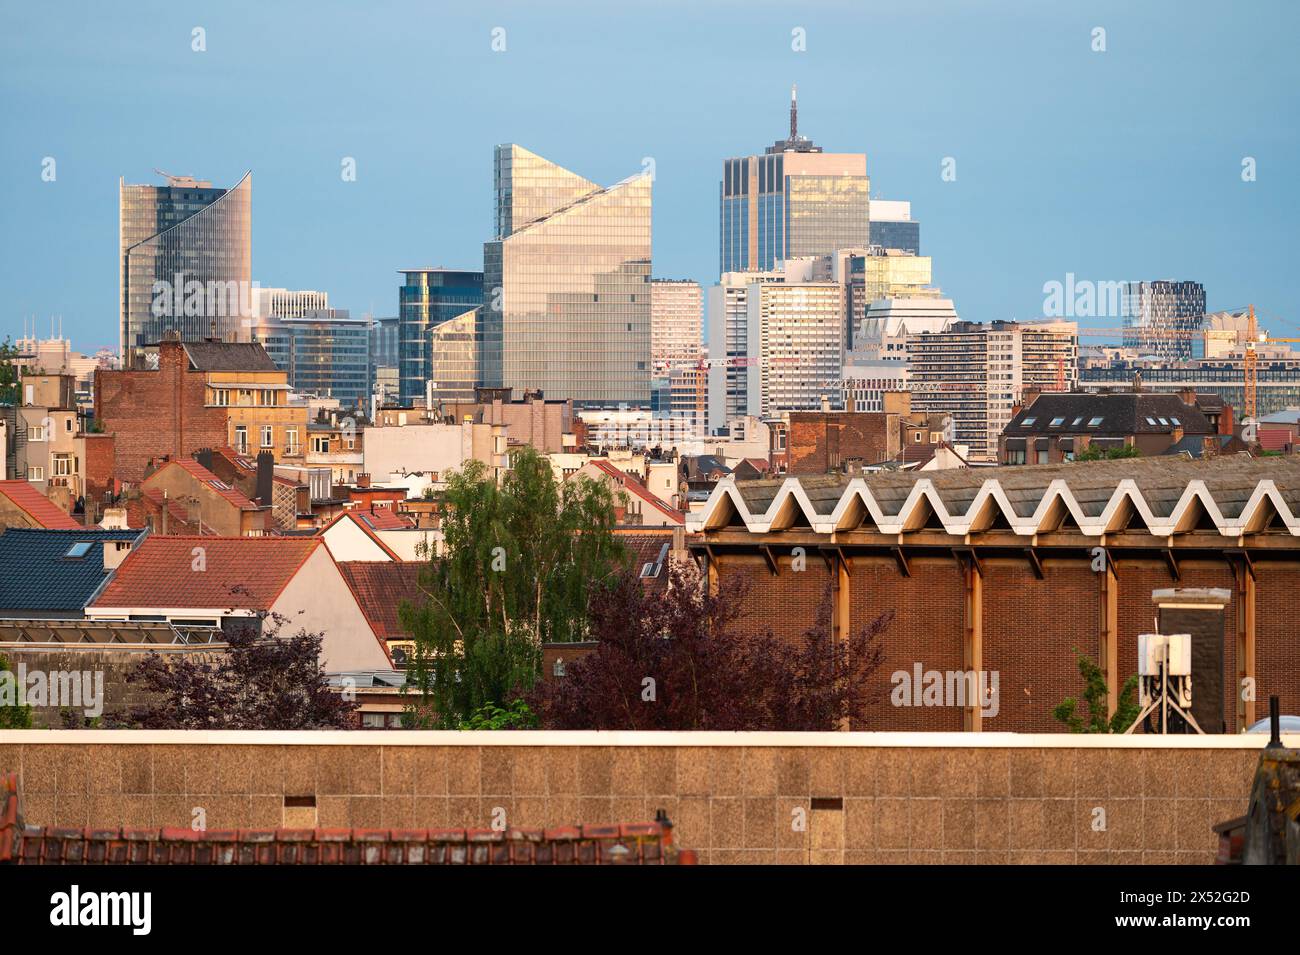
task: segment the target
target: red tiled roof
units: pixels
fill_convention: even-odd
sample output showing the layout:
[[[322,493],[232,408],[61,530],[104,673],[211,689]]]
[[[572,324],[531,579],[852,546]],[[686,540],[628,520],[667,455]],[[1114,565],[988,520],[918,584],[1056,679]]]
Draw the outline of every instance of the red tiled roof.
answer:
[[[142,494],[150,500],[160,511],[165,507],[172,518],[184,525],[188,525],[190,521],[190,516],[186,508],[181,507],[176,498],[166,498],[159,489],[152,487],[142,487]]]
[[[598,459],[588,462],[611,477],[619,481],[624,488],[652,506],[675,522],[684,524],[685,519],[684,513],[671,507],[651,492],[639,480],[618,468],[607,460]]]
[[[408,518],[395,512],[391,507],[376,507],[372,505],[366,509],[358,508],[351,511],[353,516],[368,523],[375,530],[409,529],[415,525]]]
[[[93,605],[97,608],[138,607],[267,610],[322,541],[314,537],[238,537],[150,536],[132,550]],[[196,563],[200,557],[193,551],[202,547],[202,570]]]
[[[420,601],[419,575],[426,565],[424,561],[344,561],[337,564],[363,612],[378,636],[384,640],[408,638],[409,634],[402,626],[399,619],[399,606],[404,601],[415,603]]]
[[[325,533],[341,520],[346,519],[352,520],[354,524],[394,561],[399,561],[403,559],[376,534],[374,529],[365,522],[357,518],[355,509],[349,509],[341,512],[319,530],[318,535],[323,537]]]
[[[695,864],[695,852],[678,850],[672,839],[672,825],[667,821],[601,826],[590,825],[545,829],[327,829],[195,830],[191,828],[60,828],[27,824],[19,812],[16,772],[0,776],[0,864],[94,864],[309,865],[344,864],[383,865],[434,864],[473,865],[621,864],[636,865]]]
[[[230,503],[242,510],[257,509],[257,505],[248,498],[244,494],[218,478],[215,474],[193,459],[175,459],[168,464],[181,467],[199,482],[205,484]],[[165,470],[166,466],[160,470]]]
[[[39,527],[50,529],[82,529],[83,526],[62,510],[26,480],[0,480],[0,494],[8,498],[12,503],[31,517]]]

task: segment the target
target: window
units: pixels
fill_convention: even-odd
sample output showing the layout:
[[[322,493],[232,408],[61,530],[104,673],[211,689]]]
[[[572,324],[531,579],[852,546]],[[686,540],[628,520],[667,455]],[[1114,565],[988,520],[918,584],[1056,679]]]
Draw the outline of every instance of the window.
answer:
[[[1154,426],[1156,425],[1156,421],[1153,417],[1147,416],[1145,420],[1149,425]]]
[[[1179,418],[1173,417],[1175,418],[1170,418],[1170,420],[1174,426],[1181,426]]]
[[[261,393],[261,404],[267,406],[275,406],[275,390],[265,389]]]
[[[1169,423],[1167,419],[1161,416],[1158,420],[1162,426],[1168,426]]]
[[[213,403],[218,406],[225,406],[229,405],[229,391],[226,389],[214,389],[213,396]]]
[[[355,446],[355,437],[351,434],[346,434],[344,442],[347,450],[353,450]]]
[[[248,450],[248,440],[247,427],[243,425],[237,425],[235,429],[235,449],[241,454],[247,454]]]
[[[317,435],[311,437],[312,449],[313,453],[320,454],[325,454],[329,453],[329,436]]]
[[[1049,426],[1054,428],[1062,425],[1064,421],[1064,417],[1055,417],[1051,419]]]
[[[69,417],[65,419],[65,431],[70,434],[73,430],[73,419]]]
[[[1023,419],[1021,423],[1022,427],[1029,427],[1033,426],[1036,420],[1036,416],[1031,416]]]
[[[1026,453],[1024,449],[1008,449],[1006,453],[1006,464],[1025,464]]]
[[[1088,422],[1088,427],[1093,428],[1100,426],[1104,419],[1100,416],[1091,418]]]
[[[286,445],[287,453],[291,454],[295,454],[299,452],[298,432],[296,427],[290,427],[285,429],[286,439]]]
[[[1072,423],[1072,427],[1078,427],[1083,420],[1082,415],[1074,419]]]
[[[45,479],[44,468],[36,466],[28,466],[27,479],[30,481],[42,481]]]
[[[53,474],[56,476],[68,476],[72,474],[72,459],[70,455],[56,455],[53,460]]]
[[[43,424],[38,424],[32,426],[29,430],[29,442],[43,442],[47,440],[45,430]]]
[[[65,558],[76,559],[84,558],[87,554],[93,545],[92,542],[80,541],[73,544],[65,554]]]
[[[273,428],[269,425],[264,425],[261,429],[261,448],[268,449],[273,447]]]

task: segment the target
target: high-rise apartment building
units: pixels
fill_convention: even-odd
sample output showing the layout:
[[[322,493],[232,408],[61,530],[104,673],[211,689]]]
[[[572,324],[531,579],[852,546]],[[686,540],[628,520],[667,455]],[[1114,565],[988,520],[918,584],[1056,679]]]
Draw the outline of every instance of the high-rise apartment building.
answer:
[[[1078,382],[1077,325],[1071,322],[1022,323],[997,321],[990,323],[957,322],[943,332],[910,336],[908,343],[909,374],[912,410],[952,415],[955,443],[967,445],[971,461],[996,461],[999,436],[1012,416],[1012,410],[1023,398],[1025,390],[1070,391]]]
[[[484,246],[485,304],[479,311],[478,335],[480,379],[484,385],[542,392],[548,397],[573,399],[575,406],[649,405],[651,394],[651,176],[641,173],[604,188],[517,145],[506,144],[495,149],[496,237]]]
[[[870,204],[870,245],[908,252],[916,256],[920,256],[920,223],[911,217],[910,202],[904,201],[873,199]]]
[[[1122,299],[1123,347],[1136,349],[1143,355],[1169,360],[1192,360],[1194,340],[1204,321],[1206,309],[1205,289],[1201,284],[1193,281],[1158,280],[1150,282],[1125,282]]]
[[[697,282],[686,280],[654,279],[651,283],[651,338],[652,370],[656,378],[667,377],[673,368],[698,363],[702,355],[703,313],[703,297],[701,287]]]
[[[728,273],[710,290],[709,379],[709,426],[715,430],[742,416],[771,416],[786,411],[819,408],[823,398],[838,400],[844,355],[843,313],[844,287],[836,282],[816,280],[817,259],[809,258],[785,261],[783,269],[752,273]]]
[[[399,290],[399,400],[406,405],[424,402],[428,383],[440,375],[434,364],[434,342],[438,328],[484,303],[484,277],[482,272],[436,268],[402,270],[404,283]]]
[[[767,270],[788,259],[831,254],[838,249],[863,248],[869,245],[869,185],[865,154],[827,153],[797,131],[797,104],[792,91],[790,136],[769,146],[762,155],[725,159],[720,187],[720,273]]]
[[[170,175],[166,186],[119,184],[120,246],[120,305],[119,312],[120,346],[124,367],[141,365],[145,347],[158,345],[166,332],[176,331],[184,342],[216,337],[232,340],[241,335],[247,337],[246,323],[251,320],[251,171],[230,189],[214,188],[211,182]]]

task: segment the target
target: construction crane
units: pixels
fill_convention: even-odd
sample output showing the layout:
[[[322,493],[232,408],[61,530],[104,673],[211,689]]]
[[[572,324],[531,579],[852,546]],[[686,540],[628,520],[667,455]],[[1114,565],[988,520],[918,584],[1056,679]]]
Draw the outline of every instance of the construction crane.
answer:
[[[1269,343],[1300,343],[1300,337],[1270,337],[1260,334],[1258,330],[1254,304],[1247,306],[1247,327],[1244,345],[1243,368],[1243,418],[1254,420],[1257,414],[1257,392],[1258,358],[1257,345]],[[1141,327],[1136,329],[1144,338],[1179,339],[1198,338],[1205,334],[1202,330]],[[1124,328],[1078,328],[1077,337],[1113,337],[1124,332]],[[1237,309],[1223,310],[1231,313]]]

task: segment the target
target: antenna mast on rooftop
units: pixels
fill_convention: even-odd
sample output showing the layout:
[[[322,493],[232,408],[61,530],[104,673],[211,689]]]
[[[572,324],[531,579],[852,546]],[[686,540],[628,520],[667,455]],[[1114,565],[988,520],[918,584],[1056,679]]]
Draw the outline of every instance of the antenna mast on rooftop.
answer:
[[[793,141],[797,140],[797,84],[792,84],[790,114],[790,140]]]

